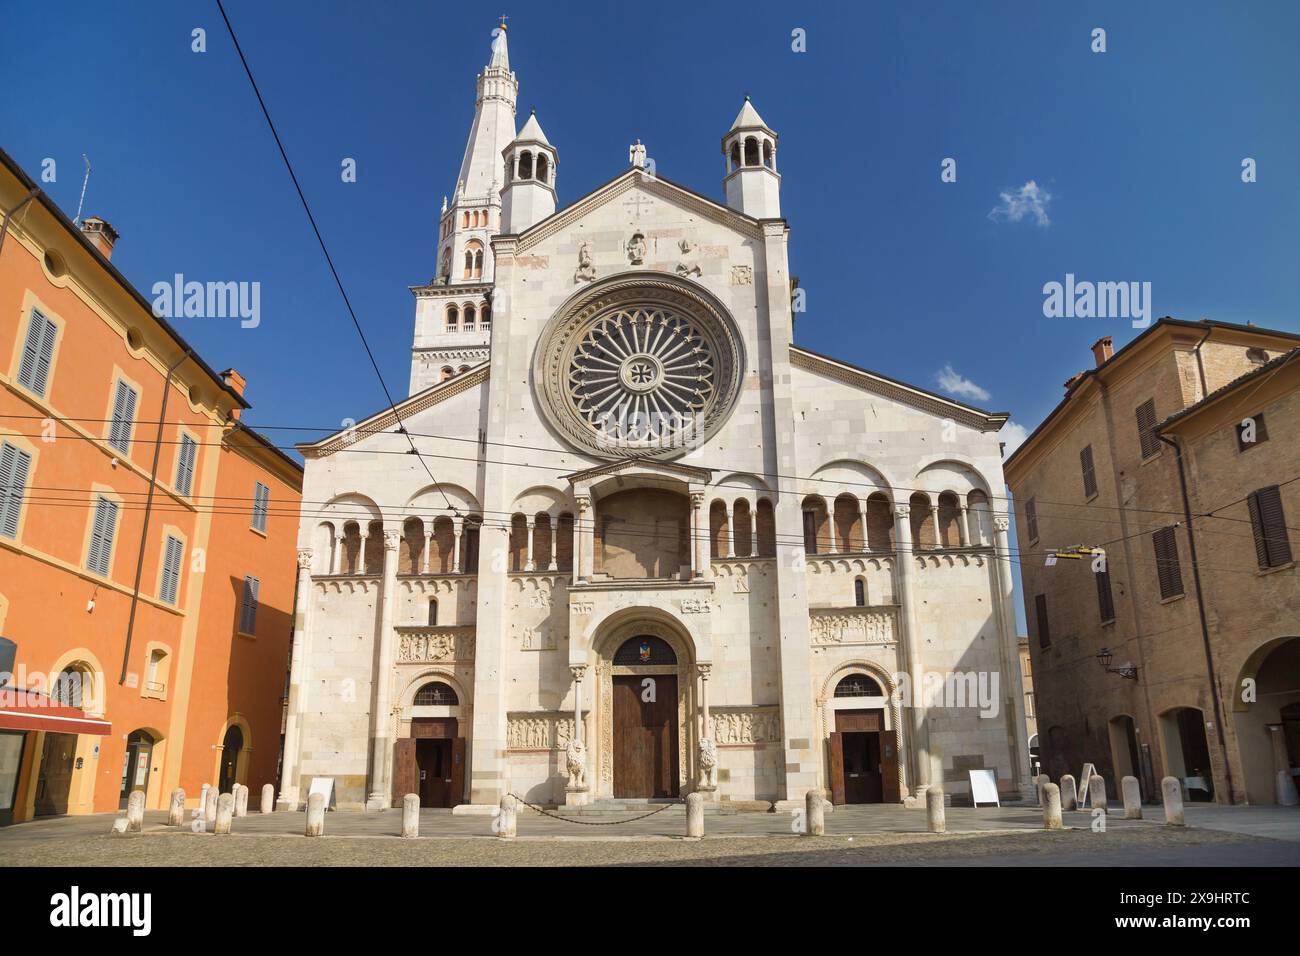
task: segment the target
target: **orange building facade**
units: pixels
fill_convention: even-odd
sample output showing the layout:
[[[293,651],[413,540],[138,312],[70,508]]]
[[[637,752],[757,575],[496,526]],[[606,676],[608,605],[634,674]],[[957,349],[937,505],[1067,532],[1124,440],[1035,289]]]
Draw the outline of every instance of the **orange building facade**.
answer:
[[[92,217],[76,227],[8,156],[0,152],[0,518],[0,635],[17,645],[11,676],[0,675],[0,825],[37,816],[117,810],[132,789],[144,789],[148,808],[166,808],[172,789],[182,787],[193,807],[204,782],[226,791],[237,781],[255,790],[276,780],[296,574],[295,546],[302,474],[300,466],[242,423],[244,381],[234,370],[218,373],[200,359],[109,262],[116,234],[106,222]],[[65,733],[32,702],[47,698],[51,714],[73,708],[106,727],[104,734]],[[17,717],[16,692],[35,716]]]

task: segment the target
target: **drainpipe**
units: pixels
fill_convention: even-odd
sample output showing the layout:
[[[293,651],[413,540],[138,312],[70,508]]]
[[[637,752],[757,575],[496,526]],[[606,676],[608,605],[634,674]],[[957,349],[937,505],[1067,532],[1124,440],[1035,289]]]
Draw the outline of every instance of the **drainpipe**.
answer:
[[[1178,471],[1187,537],[1189,546],[1199,618],[1216,726],[1216,734],[1224,762],[1224,771],[1227,788],[1228,804],[1234,803],[1231,763],[1226,744],[1224,729],[1224,718],[1215,669],[1201,582],[1184,462],[1181,447],[1176,440],[1157,434],[1158,439],[1174,449]]]
[[[33,188],[25,197],[12,207],[4,212],[3,221],[0,225],[0,249],[2,249],[4,242],[12,216],[20,210],[42,191],[38,188]]]
[[[1209,392],[1205,366],[1201,349],[1203,345],[1210,337],[1214,329],[1214,326],[1209,326],[1204,335],[1197,343],[1193,350],[1196,356],[1202,392],[1201,397],[1203,399],[1208,396]]]
[[[142,526],[141,536],[124,650],[119,681],[119,685],[124,685],[126,680],[141,582],[143,564],[156,482],[164,426],[173,373],[184,361],[192,355],[192,350],[187,348],[183,354],[167,369],[151,471],[150,480]]]

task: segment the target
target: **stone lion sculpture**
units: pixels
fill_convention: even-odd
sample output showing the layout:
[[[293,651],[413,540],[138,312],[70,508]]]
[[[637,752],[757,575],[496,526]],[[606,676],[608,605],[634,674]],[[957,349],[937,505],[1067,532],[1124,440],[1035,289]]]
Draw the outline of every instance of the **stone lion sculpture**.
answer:
[[[699,757],[701,772],[701,789],[716,789],[717,750],[715,741],[710,738],[701,738],[699,746]]]
[[[678,245],[682,254],[676,267],[677,274],[685,276],[694,275],[698,277],[703,276],[699,263],[698,258],[694,253],[694,247],[688,238],[683,238]]]
[[[576,741],[571,741],[566,748],[566,769],[568,776],[568,788],[572,790],[582,789],[586,787],[585,776],[586,769],[585,762],[585,747]]]

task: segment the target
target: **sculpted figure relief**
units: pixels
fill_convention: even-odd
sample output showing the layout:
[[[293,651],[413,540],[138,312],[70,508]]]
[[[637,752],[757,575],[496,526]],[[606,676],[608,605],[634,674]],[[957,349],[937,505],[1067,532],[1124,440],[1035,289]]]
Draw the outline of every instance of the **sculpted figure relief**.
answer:
[[[636,231],[628,242],[627,251],[629,260],[632,265],[642,265],[648,250],[646,239],[642,233]]]
[[[585,241],[580,244],[578,255],[578,267],[574,276],[574,283],[590,281],[596,279],[596,272],[593,261],[590,243]]]
[[[699,760],[701,772],[700,789],[712,790],[716,788],[717,749],[714,739],[709,738],[701,738],[699,745]]]
[[[682,255],[675,269],[679,275],[701,277],[702,273],[698,258],[694,253],[694,247],[688,238],[683,238],[678,245]]]
[[[573,790],[586,789],[586,770],[585,747],[575,740],[571,740],[566,750],[566,767],[568,778],[568,789]]]

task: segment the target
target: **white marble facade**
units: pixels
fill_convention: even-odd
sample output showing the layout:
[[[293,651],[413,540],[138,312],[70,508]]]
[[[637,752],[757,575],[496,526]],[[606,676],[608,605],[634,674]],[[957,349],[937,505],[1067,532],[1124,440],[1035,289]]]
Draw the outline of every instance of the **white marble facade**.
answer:
[[[554,213],[557,154],[533,116],[515,142],[515,80],[502,31],[478,85],[477,113],[456,192],[440,218],[438,275],[418,288],[410,397],[343,432],[306,446],[299,584],[283,779],[284,802],[300,805],[313,777],[333,777],[338,807],[388,806],[394,789],[394,745],[424,719],[452,718],[464,745],[463,788],[449,803],[493,804],[507,791],[540,803],[580,803],[616,795],[612,687],[621,675],[675,675],[677,795],[702,785],[701,751],[716,752],[716,799],[800,800],[810,788],[831,788],[831,735],[839,709],[877,708],[898,751],[898,798],[913,799],[936,784],[959,798],[970,767],[994,768],[1005,793],[1029,787],[998,432],[1006,419],[794,346],[787,223],[780,218],[777,137],[748,101],[723,139],[726,205],[652,174],[638,145],[620,176]],[[897,698],[902,675],[974,675],[991,687],[991,706]],[[660,637],[677,659],[659,668],[613,661],[623,644]],[[606,394],[645,414],[643,428],[597,415]],[[841,680],[868,674],[881,697],[837,698]],[[453,698],[416,697],[431,682],[450,688]],[[575,756],[585,773],[579,786],[570,774]]]

